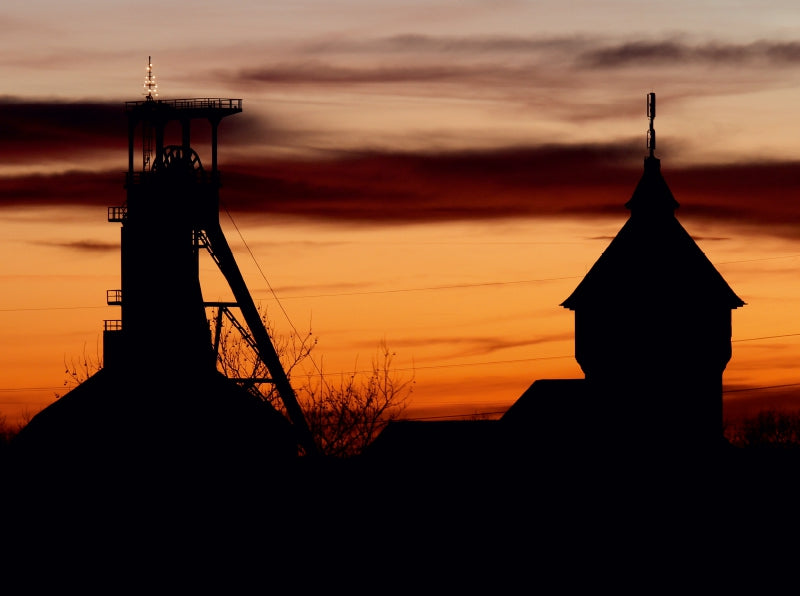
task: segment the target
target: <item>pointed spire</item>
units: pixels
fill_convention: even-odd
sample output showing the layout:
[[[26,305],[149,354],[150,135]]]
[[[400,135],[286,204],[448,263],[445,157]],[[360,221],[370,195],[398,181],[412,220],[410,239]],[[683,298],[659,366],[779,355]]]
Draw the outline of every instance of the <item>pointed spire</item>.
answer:
[[[654,120],[656,113],[656,97],[654,92],[649,92],[647,96],[647,116],[649,120],[649,127],[647,137],[647,147],[650,154],[644,158],[644,172],[631,198],[625,205],[632,213],[649,214],[674,214],[675,209],[679,208],[679,204],[674,198],[661,173],[660,160],[655,157],[656,137],[654,126]]]
[[[148,58],[148,64],[146,68],[146,72],[144,84],[144,94],[147,100],[152,100],[158,96],[157,84],[153,70],[151,55]]]
[[[720,308],[737,308],[744,305],[743,301],[734,293],[674,215],[679,205],[661,173],[660,161],[654,154],[655,138],[652,132],[655,113],[655,97],[652,93],[648,95],[648,114],[651,134],[648,138],[649,155],[645,155],[643,172],[626,206],[630,211],[629,219],[573,292],[560,306],[573,310],[598,313],[605,307],[633,309],[640,308],[637,304],[658,305],[666,312],[679,304],[719,304]],[[584,332],[591,336],[592,324],[582,323]]]

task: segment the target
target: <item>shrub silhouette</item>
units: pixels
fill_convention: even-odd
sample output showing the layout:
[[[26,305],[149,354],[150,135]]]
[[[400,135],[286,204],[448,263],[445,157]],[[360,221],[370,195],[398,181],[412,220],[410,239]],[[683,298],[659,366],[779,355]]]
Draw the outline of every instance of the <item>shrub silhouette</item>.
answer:
[[[761,411],[754,415],[742,419],[739,423],[729,426],[727,431],[728,439],[734,446],[748,448],[800,448],[800,411],[780,411],[773,409]]]

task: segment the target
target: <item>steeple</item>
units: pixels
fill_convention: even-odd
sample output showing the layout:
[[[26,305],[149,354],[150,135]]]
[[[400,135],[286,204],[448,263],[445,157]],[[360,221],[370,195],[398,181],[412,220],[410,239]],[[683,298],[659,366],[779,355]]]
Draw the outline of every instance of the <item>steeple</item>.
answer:
[[[744,305],[674,215],[679,205],[661,174],[660,161],[655,155],[655,93],[648,94],[648,149],[642,175],[626,207],[630,210],[630,217],[570,296],[560,305],[575,311],[575,357],[584,372],[592,394],[635,434],[640,431],[691,443],[721,437],[722,417],[722,373],[731,355],[731,311]]]
[[[628,220],[575,290],[561,305],[574,311],[582,307],[597,308],[599,304],[626,304],[629,309],[635,303],[657,303],[718,304],[731,309],[743,306],[744,302],[735,294],[675,216],[675,211],[679,206],[661,173],[660,161],[654,154],[654,133],[650,133],[648,144],[651,153],[644,158],[644,171],[630,199],[625,205],[631,212]],[[655,101],[652,92],[648,104],[651,132]]]
[[[647,115],[649,122],[649,127],[647,135],[647,146],[649,153],[644,160],[644,172],[631,198],[625,205],[633,213],[651,215],[671,215],[680,205],[675,199],[662,176],[660,160],[655,157],[656,141],[656,135],[654,127],[654,122],[656,111],[656,94],[652,92],[647,94]]]

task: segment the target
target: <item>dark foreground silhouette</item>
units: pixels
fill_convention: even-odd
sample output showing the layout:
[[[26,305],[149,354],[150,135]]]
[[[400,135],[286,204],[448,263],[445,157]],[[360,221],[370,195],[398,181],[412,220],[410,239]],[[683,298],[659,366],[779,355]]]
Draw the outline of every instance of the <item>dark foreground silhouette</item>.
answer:
[[[215,140],[209,174],[189,145],[189,117],[208,119],[214,136],[221,117],[241,111],[241,100],[155,100],[129,105],[130,135],[127,205],[110,211],[110,221],[122,223],[123,288],[110,294],[122,308],[122,326],[104,331],[104,369],[36,417],[17,438],[4,461],[7,567],[18,572],[27,564],[39,572],[26,575],[26,592],[38,593],[39,582],[55,579],[60,590],[98,586],[102,592],[307,593],[315,592],[426,593],[630,592],[693,591],[707,572],[718,582],[717,561],[729,561],[749,545],[772,545],[771,528],[784,528],[796,508],[796,452],[731,448],[722,437],[722,374],[730,356],[731,311],[743,305],[674,217],[676,205],[651,148],[642,177],[629,203],[630,220],[564,305],[576,316],[576,356],[586,379],[536,381],[499,421],[391,424],[365,454],[348,460],[297,456],[298,445],[312,445],[299,407],[218,226],[218,178]],[[233,288],[260,350],[275,362],[270,372],[286,385],[281,397],[293,423],[216,372],[197,266],[198,249],[209,249]],[[149,118],[156,123],[154,163],[134,172],[133,131]],[[194,366],[178,378],[143,381],[153,362],[169,362],[178,354]],[[182,145],[164,145],[163,131],[170,119],[183,123]],[[156,295],[181,306],[164,325],[163,305]]]
[[[430,440],[424,453],[372,453],[345,461],[303,457],[290,463],[250,460],[248,466],[207,466],[187,456],[181,464],[165,453],[165,465],[124,467],[107,458],[108,468],[76,467],[64,471],[6,467],[3,510],[6,515],[4,542],[13,551],[6,562],[33,563],[41,571],[28,579],[30,589],[58,572],[61,585],[113,585],[144,588],[165,582],[181,591],[224,583],[224,593],[239,593],[238,589],[279,585],[294,592],[333,588],[385,594],[408,582],[414,585],[444,582],[449,587],[493,586],[495,593],[512,593],[517,581],[544,587],[557,580],[562,587],[625,586],[642,576],[660,586],[693,571],[710,572],[708,555],[725,556],[751,548],[754,534],[760,544],[778,528],[785,529],[797,505],[794,480],[799,469],[796,455],[727,449],[694,457],[647,457],[639,445],[623,453],[558,448],[516,455],[507,449],[459,449]],[[431,431],[412,423],[404,432],[420,436]],[[476,425],[478,434],[500,432],[501,426]],[[452,428],[447,433],[475,434]]]

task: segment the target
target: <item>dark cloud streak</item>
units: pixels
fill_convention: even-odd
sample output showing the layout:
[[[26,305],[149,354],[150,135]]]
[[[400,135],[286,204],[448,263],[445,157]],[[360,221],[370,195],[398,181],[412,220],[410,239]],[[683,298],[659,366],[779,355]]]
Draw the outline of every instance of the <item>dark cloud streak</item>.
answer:
[[[60,242],[37,242],[33,243],[43,246],[49,246],[59,248],[65,248],[85,252],[101,253],[108,252],[118,252],[120,248],[119,243],[108,243],[91,240],[84,240],[80,241]]]
[[[628,215],[624,207],[641,175],[643,152],[637,139],[604,144],[558,145],[466,151],[401,153],[370,151],[342,153],[323,159],[267,159],[244,162],[225,162],[222,171],[222,201],[229,211],[263,219],[266,224],[273,215],[304,217],[312,220],[385,225],[410,223],[526,217],[619,217],[621,221]],[[800,162],[772,162],[672,168],[666,159],[662,171],[681,206],[678,217],[721,220],[748,226],[758,226],[772,234],[800,236]],[[71,205],[104,208],[124,203],[124,173],[113,171],[75,171],[49,175],[21,175],[0,177],[0,208]]]
[[[125,114],[122,103],[104,103],[33,102],[19,101],[9,97],[1,97],[0,102],[0,125],[3,141],[0,145],[0,158],[6,163],[19,163],[48,158],[62,158],[79,154],[106,150],[124,153],[127,147]]]
[[[611,40],[599,37],[577,36],[547,37],[493,36],[455,37],[407,34],[383,38],[360,40],[322,40],[304,45],[295,59],[284,62],[217,74],[230,82],[248,83],[340,85],[405,83],[469,82],[484,80],[504,81],[515,86],[519,80],[530,80],[535,71],[564,73],[564,69],[575,73],[586,70],[643,67],[701,66],[762,67],[767,66],[782,67],[800,64],[800,41],[780,41],[760,40],[747,43],[712,41],[693,43],[680,38]],[[354,55],[360,58],[356,61],[346,59]],[[343,58],[348,66],[338,64]]]
[[[738,44],[714,42],[702,44],[693,44],[672,40],[649,41],[637,40],[617,44],[586,51],[579,56],[577,63],[585,67],[594,68],[614,68],[632,66],[659,66],[701,64],[740,66],[748,64],[793,65],[800,64],[800,42],[779,42],[759,41],[746,44]]]
[[[0,207],[77,205],[78,206],[111,206],[120,204],[124,199],[123,183],[125,179],[121,173],[108,171],[97,172],[79,171],[72,171],[63,173],[50,175],[25,175],[0,177]]]
[[[124,164],[127,151],[127,119],[123,102],[81,102],[75,103],[51,101],[34,102],[17,100],[11,97],[0,97],[0,129],[2,136],[0,147],[0,159],[5,163],[41,163],[47,159],[67,159],[99,152],[107,152],[120,157],[120,162]],[[245,113],[224,122],[221,133],[225,136],[226,142],[242,144],[262,143],[284,139],[287,133],[278,129],[265,117]],[[194,125],[192,129],[192,143],[207,144],[210,140],[210,126]],[[175,142],[181,141],[174,128],[167,130],[172,132]]]
[[[422,83],[464,80],[494,76],[499,72],[495,67],[475,65],[471,66],[435,65],[362,67],[358,68],[337,66],[318,61],[306,61],[243,70],[232,76],[241,81],[264,83],[331,85],[402,83],[418,82]]]
[[[227,177],[228,201],[235,210],[253,213],[279,213],[321,219],[381,224],[516,217],[628,217],[624,207],[642,174],[642,162],[625,157],[637,154],[632,142],[615,144],[577,147],[559,146],[434,154],[366,154],[325,162],[269,162],[256,166],[233,166]],[[776,162],[672,168],[666,161],[662,172],[680,204],[677,216],[726,221],[745,226],[758,226],[772,234],[800,236],[800,204],[794,198],[800,194],[800,162]]]
[[[584,44],[586,39],[576,36],[546,37],[498,35],[452,36],[438,36],[410,33],[364,40],[340,39],[319,40],[301,46],[302,51],[313,54],[326,53],[418,53],[422,52],[453,53],[511,53],[559,50],[564,49],[571,50]]]
[[[573,211],[577,204],[592,204],[593,210],[605,211],[607,207],[604,191],[588,193],[582,185],[576,185],[576,172],[580,171],[597,187],[614,187],[626,169],[622,159],[631,150],[627,144],[606,146],[519,148],[489,151],[412,154],[366,152],[326,161],[267,161],[257,165],[228,167],[224,185],[229,193],[225,200],[233,210],[307,216],[313,218],[367,222],[397,223],[565,214]]]

